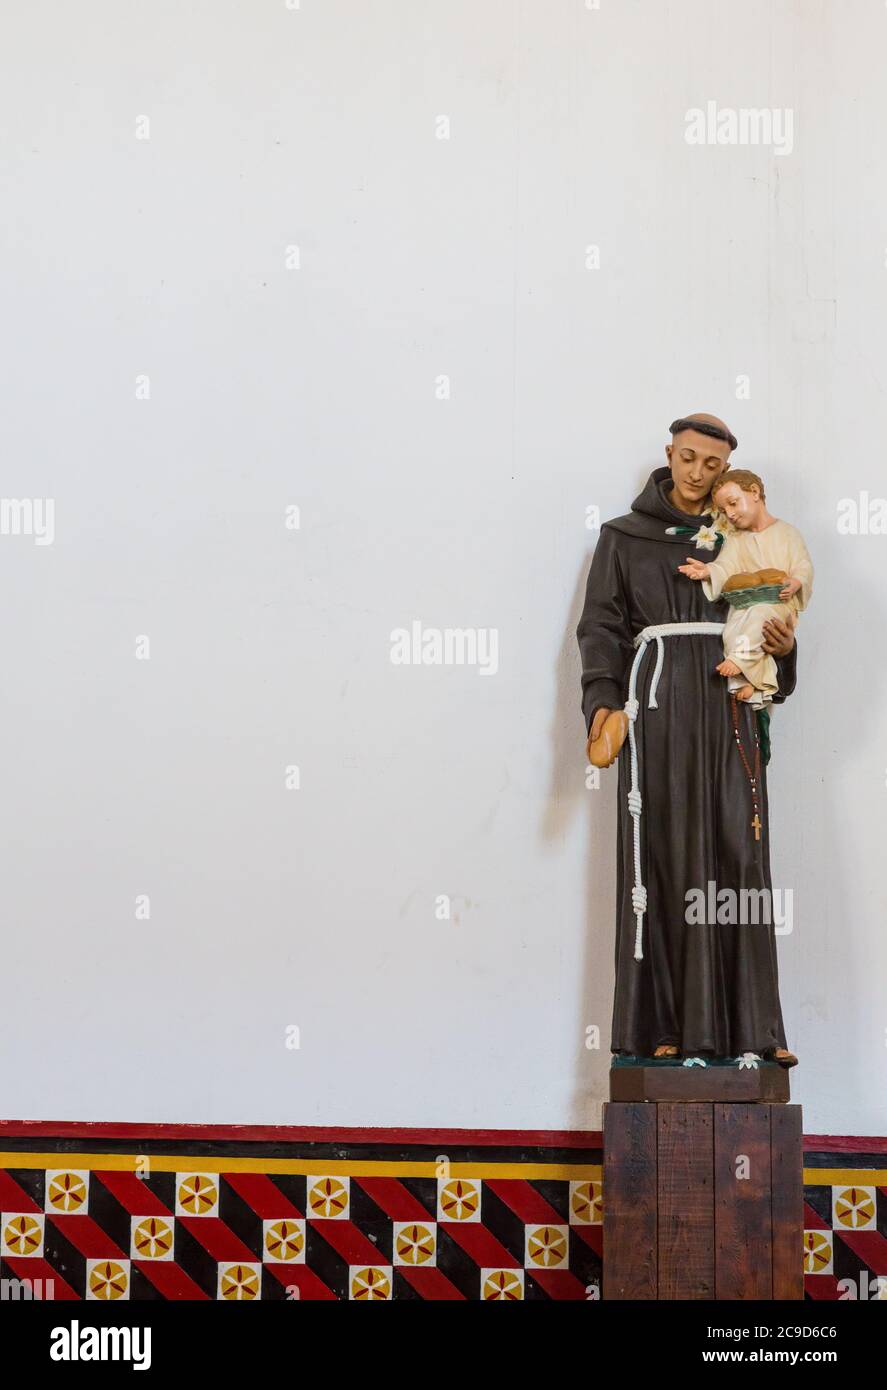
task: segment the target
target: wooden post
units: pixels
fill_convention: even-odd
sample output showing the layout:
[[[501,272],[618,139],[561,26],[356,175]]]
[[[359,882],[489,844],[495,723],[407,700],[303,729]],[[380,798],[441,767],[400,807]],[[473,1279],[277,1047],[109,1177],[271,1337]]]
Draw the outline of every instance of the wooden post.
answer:
[[[773,1065],[757,1069],[657,1067],[621,1067],[611,1070],[611,1101],[604,1106],[603,1251],[603,1299],[796,1300],[803,1299],[803,1173],[801,1106],[788,1104],[788,1073]]]

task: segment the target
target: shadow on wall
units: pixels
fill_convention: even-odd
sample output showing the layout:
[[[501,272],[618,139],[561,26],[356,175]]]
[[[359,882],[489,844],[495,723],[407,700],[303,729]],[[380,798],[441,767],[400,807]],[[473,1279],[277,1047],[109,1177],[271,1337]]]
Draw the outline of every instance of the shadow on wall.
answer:
[[[551,784],[540,831],[545,842],[560,840],[580,808],[588,805],[588,835],[583,920],[584,954],[578,965],[583,983],[576,1026],[577,1046],[576,1077],[570,1124],[577,1128],[600,1128],[601,1104],[609,1095],[610,1046],[615,970],[616,873],[618,765],[601,771],[588,765],[585,751],[586,735],[581,706],[581,667],[576,631],[582,611],[593,550],[587,554],[578,573],[556,668],[556,695],[551,728],[552,755]],[[642,470],[633,491],[627,486],[626,512],[659,461]]]
[[[850,631],[884,632],[887,614],[859,550],[823,522],[808,538],[816,573],[813,600],[798,625],[798,681],[796,693],[773,716],[773,754],[768,775],[772,823],[771,859],[774,887],[793,889],[793,931],[778,942],[781,999],[790,1042],[802,1061],[792,1080],[797,1100],[810,1107],[809,1128],[820,1129],[815,1108],[835,1101],[850,1114],[861,1115],[872,1108],[873,1071],[858,1059],[883,1055],[883,1033],[872,1034],[872,1012],[863,1007],[837,1017],[831,1003],[836,970],[849,981],[850,997],[864,1001],[871,981],[872,952],[865,936],[877,909],[861,921],[857,914],[867,886],[859,876],[868,791],[874,777],[883,794],[885,775],[879,729],[886,669],[870,648],[868,661],[852,664]],[[883,1114],[874,1123],[883,1132]],[[816,865],[815,877],[805,870]]]

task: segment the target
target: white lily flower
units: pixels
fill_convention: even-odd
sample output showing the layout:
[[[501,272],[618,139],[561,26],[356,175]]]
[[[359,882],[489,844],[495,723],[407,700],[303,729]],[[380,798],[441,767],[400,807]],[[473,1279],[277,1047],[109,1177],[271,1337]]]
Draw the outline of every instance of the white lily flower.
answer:
[[[740,1068],[757,1069],[761,1059],[759,1055],[752,1052],[747,1052],[738,1057],[738,1063]]]
[[[722,534],[715,526],[702,526],[696,534],[691,538],[697,548],[708,550],[713,550],[717,547],[718,540],[722,538]]]
[[[684,1067],[697,1066],[707,1067],[707,1063],[702,1057],[691,1057],[684,1060],[683,1063]]]

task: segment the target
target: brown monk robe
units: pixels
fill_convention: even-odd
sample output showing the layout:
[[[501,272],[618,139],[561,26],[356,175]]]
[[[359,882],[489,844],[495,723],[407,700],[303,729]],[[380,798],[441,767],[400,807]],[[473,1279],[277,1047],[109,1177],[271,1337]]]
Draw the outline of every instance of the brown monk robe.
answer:
[[[720,925],[687,921],[688,892],[713,890],[771,889],[766,771],[762,763],[757,799],[760,815],[756,834],[750,782],[736,743],[729,695],[716,669],[723,656],[720,635],[696,632],[662,636],[662,661],[652,710],[648,703],[658,658],[658,643],[652,639],[637,670],[635,735],[641,803],[639,867],[646,899],[642,919],[642,958],[638,960],[638,914],[632,816],[627,805],[632,775],[625,706],[637,634],[652,624],[724,622],[726,603],[713,604],[677,570],[687,554],[710,560],[717,552],[704,547],[712,515],[707,511],[709,487],[725,469],[735,441],[724,424],[709,415],[677,420],[666,468],[655,469],[629,514],[603,524],[590,569],[583,612],[577,630],[582,663],[582,706],[589,736],[589,755],[601,766],[618,755],[616,980],[611,1049],[617,1055],[731,1058],[752,1052],[792,1066],[797,1059],[787,1049],[779,997],[774,923]],[[778,704],[795,689],[796,654],[791,630],[778,623],[766,634],[779,671]],[[740,706],[739,731],[746,753],[755,756],[755,713]]]

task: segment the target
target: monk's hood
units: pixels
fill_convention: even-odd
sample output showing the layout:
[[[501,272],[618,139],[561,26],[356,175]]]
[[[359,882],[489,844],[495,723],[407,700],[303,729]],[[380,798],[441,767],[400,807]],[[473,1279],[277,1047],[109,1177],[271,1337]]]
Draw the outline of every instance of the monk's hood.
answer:
[[[709,512],[691,516],[680,511],[671,504],[667,495],[672,485],[671,471],[666,465],[653,471],[643,489],[632,505],[632,511],[625,516],[613,519],[603,524],[624,534],[678,545],[686,547],[691,533],[703,526],[711,526],[712,518]],[[677,534],[668,534],[668,529],[674,527],[685,528]]]

